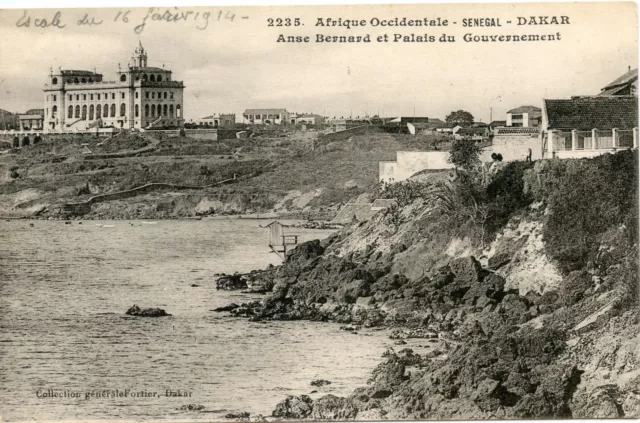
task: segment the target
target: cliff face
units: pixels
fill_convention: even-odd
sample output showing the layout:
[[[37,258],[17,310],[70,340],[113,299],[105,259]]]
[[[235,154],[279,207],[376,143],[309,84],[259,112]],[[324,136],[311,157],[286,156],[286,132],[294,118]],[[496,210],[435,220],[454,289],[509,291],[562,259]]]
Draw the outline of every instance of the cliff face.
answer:
[[[356,391],[351,397],[331,402],[354,418],[431,419],[582,417],[638,417],[640,404],[640,368],[637,255],[637,154],[629,151],[594,159],[567,162],[553,161],[506,165],[495,173],[470,215],[462,212],[468,204],[436,187],[416,187],[400,201],[400,207],[374,217],[371,221],[351,226],[330,239],[303,244],[294,251],[283,265],[261,275],[260,283],[274,292],[264,301],[241,305],[231,313],[256,319],[298,319],[331,320],[367,326],[390,325],[397,327],[393,337],[437,339],[436,349],[424,356],[407,350],[389,352],[373,374],[368,386]],[[446,208],[453,201],[459,208]]]

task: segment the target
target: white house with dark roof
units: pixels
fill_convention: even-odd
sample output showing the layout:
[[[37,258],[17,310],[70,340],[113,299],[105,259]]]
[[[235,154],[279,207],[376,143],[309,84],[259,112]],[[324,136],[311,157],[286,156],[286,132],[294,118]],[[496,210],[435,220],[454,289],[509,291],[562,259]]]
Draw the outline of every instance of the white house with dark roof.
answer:
[[[638,148],[638,102],[636,89],[638,77],[638,69],[630,70],[602,88],[600,93],[592,96],[577,96],[570,99],[543,99],[542,135],[541,133],[543,157],[548,158],[556,157],[565,158],[591,157],[621,149]]]
[[[637,148],[638,142],[638,113],[637,96],[594,96],[592,97],[574,97],[570,99],[545,99],[543,111],[543,127],[544,131],[542,135],[543,153],[544,158],[560,157],[565,158],[593,157],[608,152],[614,152],[620,149]]]
[[[540,108],[530,105],[526,105],[507,111],[506,127],[535,127],[539,126],[539,121],[542,113]]]

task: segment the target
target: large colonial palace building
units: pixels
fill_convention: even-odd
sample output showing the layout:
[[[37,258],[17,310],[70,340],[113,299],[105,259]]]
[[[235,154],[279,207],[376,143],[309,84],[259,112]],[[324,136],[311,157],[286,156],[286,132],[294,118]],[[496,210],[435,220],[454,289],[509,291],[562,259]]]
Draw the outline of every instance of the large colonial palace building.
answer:
[[[56,73],[50,72],[49,80],[44,89],[44,129],[48,132],[86,130],[93,128],[108,127],[131,129],[166,127],[180,127],[184,125],[183,110],[183,81],[172,81],[172,72],[163,68],[147,66],[147,54],[141,43],[132,56],[133,63],[125,70],[118,69],[116,81],[103,81],[103,75],[95,72],[83,70],[60,70]]]

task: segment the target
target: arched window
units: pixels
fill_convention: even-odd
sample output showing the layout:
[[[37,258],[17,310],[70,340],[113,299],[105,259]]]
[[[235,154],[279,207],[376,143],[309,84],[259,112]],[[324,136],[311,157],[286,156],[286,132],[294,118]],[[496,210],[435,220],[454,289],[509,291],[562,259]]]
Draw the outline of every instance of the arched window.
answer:
[[[90,105],[89,110],[89,120],[94,120],[94,105]]]
[[[155,75],[151,75],[149,78],[150,82],[155,82]]]
[[[139,117],[139,105],[136,104],[135,107],[135,117]]]
[[[156,107],[154,103],[152,106],[151,104],[151,117],[155,117]]]
[[[125,116],[126,112],[126,107],[125,103],[122,103],[120,107],[120,115],[121,117]]]
[[[139,98],[139,92],[136,91],[135,93],[135,97],[136,99]]]
[[[89,78],[88,81],[89,83],[93,83],[94,82],[93,78]]]
[[[79,83],[79,79],[77,77],[74,79],[74,83]]]
[[[172,117],[174,116],[174,110],[173,105],[170,105],[169,108],[169,116]]]
[[[75,118],[78,119],[80,118],[80,106],[78,105],[76,105],[75,110]]]
[[[126,75],[124,74],[122,74],[120,78],[121,83],[122,82],[125,82],[126,80]]]
[[[148,77],[147,79],[147,74],[143,74],[142,79],[143,81],[147,81]]]
[[[82,120],[86,120],[87,118],[87,105],[83,105],[82,110]]]
[[[180,118],[181,116],[181,107],[182,106],[178,105],[176,107],[176,117]]]
[[[82,78],[81,81],[82,83],[86,83],[87,82],[86,78]]]
[[[111,117],[116,117],[116,106],[117,105],[113,104],[111,106],[111,114],[110,112]]]
[[[104,104],[103,109],[103,117],[105,118],[109,117],[109,109],[108,104]]]
[[[167,92],[164,92],[164,99],[167,99]]]
[[[73,106],[70,105],[68,108],[68,118],[73,118]]]
[[[54,105],[52,108],[52,118],[55,118],[57,114],[57,105]]]
[[[145,117],[149,117],[149,105],[147,104],[145,104]]]
[[[163,107],[163,115],[166,117],[168,114],[168,106],[165,104]]]
[[[52,80],[52,84],[55,85],[58,83],[58,80],[55,76]]]
[[[157,82],[161,82],[162,80],[162,76],[160,75],[158,75],[156,79]]]
[[[96,117],[97,119],[101,118],[102,115],[101,114],[102,111],[101,106],[99,103],[96,107]]]

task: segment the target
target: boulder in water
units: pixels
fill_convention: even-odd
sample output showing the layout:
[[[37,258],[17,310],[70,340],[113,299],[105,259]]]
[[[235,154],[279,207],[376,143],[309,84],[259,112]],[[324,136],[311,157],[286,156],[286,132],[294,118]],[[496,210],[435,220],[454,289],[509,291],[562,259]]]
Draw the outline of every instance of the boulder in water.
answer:
[[[127,315],[142,317],[157,317],[172,316],[168,313],[163,309],[157,308],[144,308],[142,309],[136,305],[131,306],[126,312]]]
[[[249,419],[251,413],[247,412],[237,412],[235,413],[229,413],[224,416],[225,419],[236,419],[245,420]]]
[[[229,304],[229,305],[216,308],[212,311],[217,312],[222,312],[231,311],[236,309],[239,307],[241,307],[237,304],[233,303]]]
[[[331,383],[330,381],[323,379],[318,379],[311,382],[311,386],[322,387],[320,386],[330,385]]]

